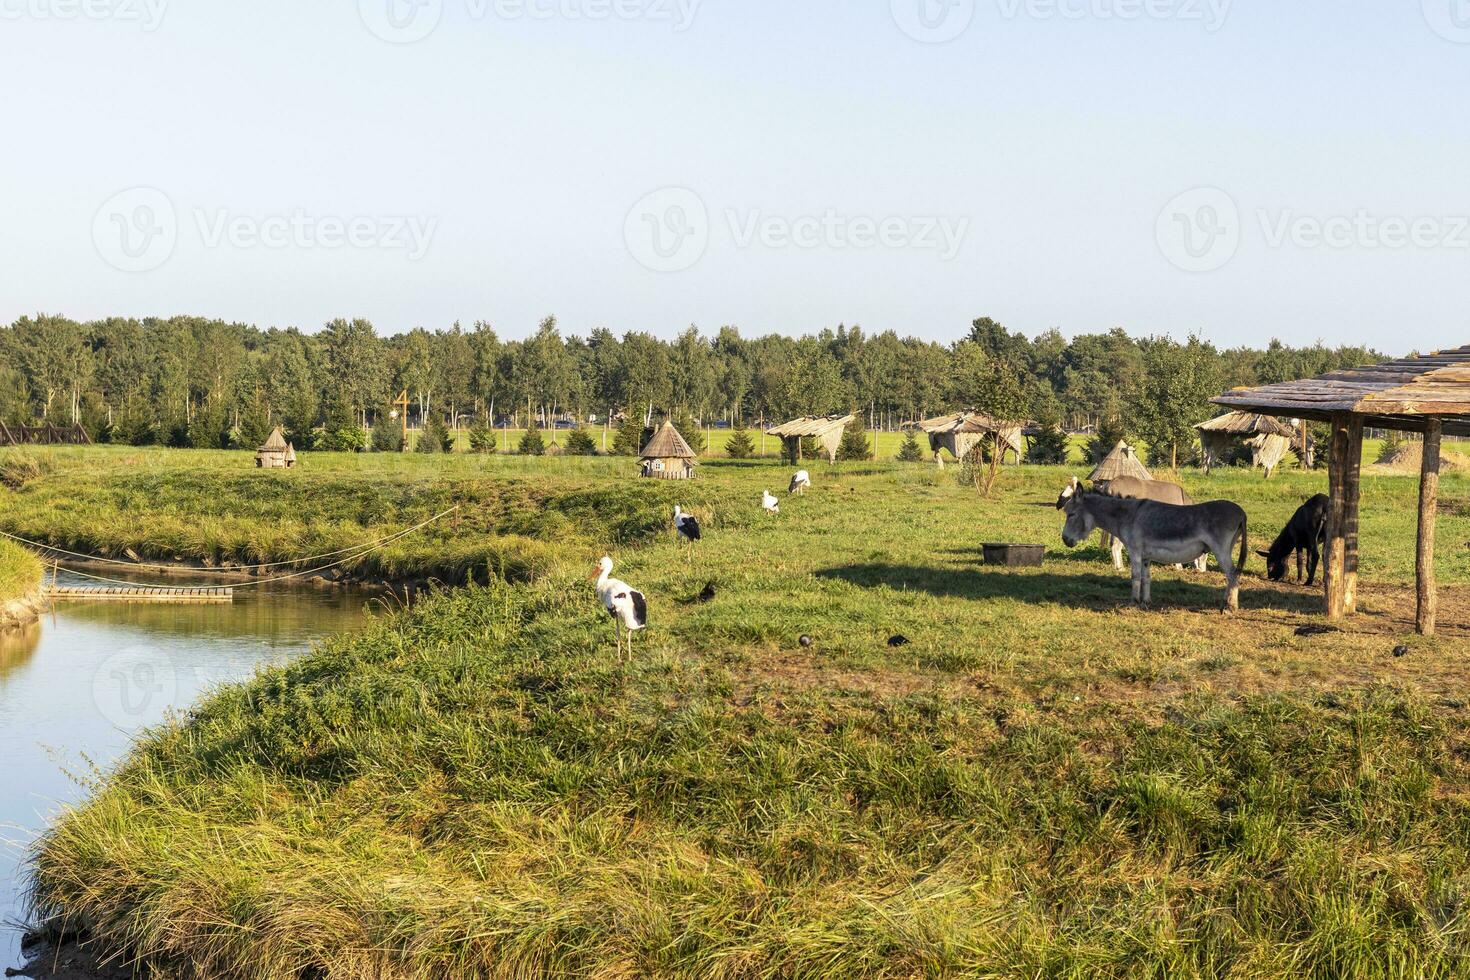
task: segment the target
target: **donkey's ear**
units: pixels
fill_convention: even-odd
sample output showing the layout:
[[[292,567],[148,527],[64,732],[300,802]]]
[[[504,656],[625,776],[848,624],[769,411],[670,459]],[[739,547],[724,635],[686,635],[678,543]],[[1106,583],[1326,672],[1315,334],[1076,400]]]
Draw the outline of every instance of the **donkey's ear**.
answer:
[[[1255,553],[1264,558],[1269,558],[1270,554],[1268,551],[1264,550],[1257,549]]]

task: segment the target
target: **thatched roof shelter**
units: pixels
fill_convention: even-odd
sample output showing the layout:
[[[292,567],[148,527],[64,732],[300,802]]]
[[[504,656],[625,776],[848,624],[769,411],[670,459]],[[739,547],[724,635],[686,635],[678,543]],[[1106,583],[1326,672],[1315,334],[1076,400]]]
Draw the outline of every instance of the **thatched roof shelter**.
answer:
[[[1269,415],[1235,410],[1194,426],[1200,434],[1206,472],[1248,450],[1252,466],[1261,466],[1269,479],[1297,434],[1296,429]]]
[[[946,449],[957,459],[962,459],[980,443],[998,432],[1007,451],[1013,451],[1018,464],[1024,447],[1024,428],[1020,424],[1002,422],[972,409],[920,421],[916,426],[928,435],[931,452],[937,453]]]
[[[1423,433],[1416,572],[1418,608],[1415,625],[1420,633],[1432,634],[1436,627],[1437,605],[1433,550],[1436,522],[1441,439],[1442,434],[1470,435],[1470,346],[1325,374],[1318,377],[1226,392],[1213,401],[1230,409],[1327,422],[1331,429],[1329,469],[1329,506],[1324,579],[1326,614],[1333,620],[1356,612],[1358,545],[1358,517],[1363,430],[1365,426]]]
[[[289,468],[295,464],[295,449],[286,441],[281,426],[276,426],[266,440],[256,451],[255,462],[257,468]]]
[[[830,462],[835,462],[837,452],[845,427],[856,419],[853,414],[797,418],[768,430],[767,434],[782,439],[785,455],[793,461],[801,460],[802,456],[801,441],[807,438],[815,439],[821,451],[827,455]]]
[[[1096,483],[1106,483],[1121,477],[1133,477],[1145,480],[1151,480],[1152,476],[1137,456],[1133,448],[1121,439],[1114,448],[1094,469],[1088,477],[1089,481]]]
[[[666,479],[688,479],[693,477],[696,455],[671,421],[665,421],[639,453],[640,471],[643,477]]]

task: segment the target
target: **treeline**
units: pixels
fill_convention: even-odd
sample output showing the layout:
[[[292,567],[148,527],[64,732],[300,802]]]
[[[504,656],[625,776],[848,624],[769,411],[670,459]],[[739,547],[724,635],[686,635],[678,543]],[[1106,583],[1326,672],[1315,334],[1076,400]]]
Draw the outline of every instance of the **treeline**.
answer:
[[[410,424],[459,428],[478,422],[513,424],[624,413],[647,420],[663,415],[756,423],[807,414],[855,410],[869,427],[886,427],[968,406],[1060,426],[1099,425],[1141,438],[1159,453],[1177,452],[1193,443],[1192,425],[1215,413],[1206,400],[1230,386],[1274,382],[1378,360],[1381,356],[1365,347],[1290,347],[1274,341],[1264,350],[1241,347],[1220,350],[1202,339],[1132,338],[1120,329],[1067,339],[1055,329],[1030,339],[987,318],[976,319],[965,339],[950,345],[842,326],[795,338],[779,335],[747,339],[730,325],[707,337],[691,326],[669,342],[642,331],[565,336],[549,317],[525,340],[504,339],[486,322],[381,336],[367,320],[333,320],[314,333],[191,317],[81,321],[39,314],[0,328],[0,418],[19,424],[38,419],[84,425],[95,440],[199,447],[254,446],[279,423],[300,447],[346,448],[362,441],[351,436],[390,412],[398,391],[408,392]]]

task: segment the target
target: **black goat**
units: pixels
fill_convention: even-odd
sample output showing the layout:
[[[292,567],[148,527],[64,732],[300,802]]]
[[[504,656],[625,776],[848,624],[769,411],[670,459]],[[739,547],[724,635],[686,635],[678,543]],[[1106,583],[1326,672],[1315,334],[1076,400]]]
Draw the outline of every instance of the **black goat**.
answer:
[[[1307,586],[1313,584],[1320,557],[1320,547],[1324,541],[1329,503],[1327,495],[1317,494],[1306,501],[1295,513],[1267,551],[1257,552],[1266,558],[1269,578],[1273,581],[1280,581],[1287,572],[1287,557],[1295,552],[1297,563],[1297,581],[1302,579],[1302,552],[1307,553]]]

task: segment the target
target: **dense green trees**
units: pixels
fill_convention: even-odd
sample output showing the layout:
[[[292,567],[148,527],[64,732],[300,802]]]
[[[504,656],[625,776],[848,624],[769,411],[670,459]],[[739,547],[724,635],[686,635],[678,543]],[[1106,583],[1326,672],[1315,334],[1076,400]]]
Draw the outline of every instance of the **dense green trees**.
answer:
[[[347,429],[373,427],[401,390],[409,395],[409,425],[416,429],[436,419],[452,431],[482,423],[524,427],[529,420],[630,418],[614,451],[636,452],[636,433],[663,416],[689,420],[680,430],[693,444],[699,437],[691,421],[776,422],[796,415],[853,411],[870,431],[968,406],[1034,419],[1055,418],[1068,428],[1089,424],[1140,436],[1168,461],[1188,454],[1194,423],[1212,412],[1206,399],[1231,385],[1283,380],[1378,359],[1360,348],[1292,348],[1275,341],[1264,350],[1219,350],[1196,337],[1133,339],[1121,330],[1066,339],[1054,329],[1031,340],[988,318],[978,318],[958,344],[944,344],[842,326],[801,336],[744,337],[730,325],[707,337],[691,326],[666,341],[645,332],[592,331],[584,337],[564,337],[554,316],[545,318],[525,340],[505,340],[486,322],[381,336],[365,319],[335,319],[314,333],[190,317],[78,321],[40,313],[0,328],[0,419],[20,423],[42,418],[85,424],[96,438],[189,445],[246,444],[279,423],[298,448],[358,441]]]

